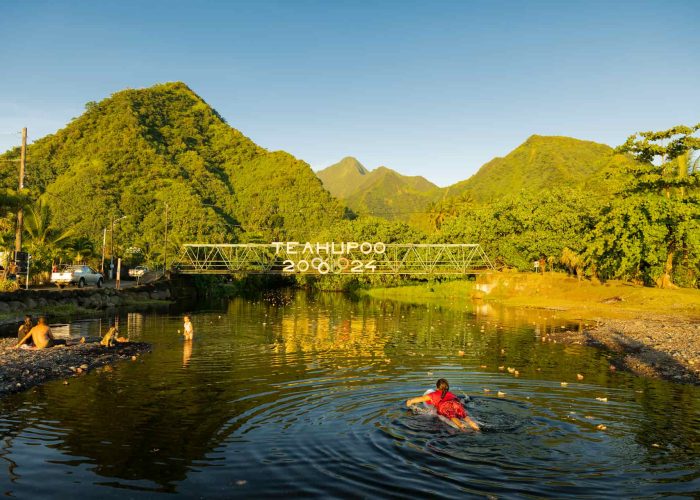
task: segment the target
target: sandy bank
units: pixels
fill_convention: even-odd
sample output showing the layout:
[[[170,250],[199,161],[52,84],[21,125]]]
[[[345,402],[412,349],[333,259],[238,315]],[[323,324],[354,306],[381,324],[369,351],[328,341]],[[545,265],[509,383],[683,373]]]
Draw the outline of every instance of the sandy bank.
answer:
[[[612,369],[628,370],[643,376],[661,378],[677,382],[700,384],[700,290],[687,289],[667,290],[637,286],[619,282],[597,284],[556,273],[539,274],[527,273],[496,273],[492,275],[480,276],[478,281],[454,281],[425,285],[369,290],[371,296],[415,303],[433,304],[464,310],[464,304],[476,299],[478,304],[494,304],[521,309],[556,311],[558,317],[595,325],[578,331],[564,331],[542,337],[542,341],[584,344],[606,349],[612,353]]]
[[[97,342],[64,346],[59,346],[48,349],[36,350],[14,349],[17,339],[0,339],[0,397],[13,393],[20,392],[50,380],[67,379],[87,373],[93,369],[114,363],[121,360],[130,360],[134,357],[150,351],[150,344],[135,342],[124,343],[111,348],[102,346]]]

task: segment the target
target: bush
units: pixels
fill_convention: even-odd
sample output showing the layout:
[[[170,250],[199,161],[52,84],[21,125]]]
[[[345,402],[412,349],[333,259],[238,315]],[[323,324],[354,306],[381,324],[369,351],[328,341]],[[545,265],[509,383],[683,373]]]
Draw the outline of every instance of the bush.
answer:
[[[19,289],[19,284],[14,280],[4,279],[0,279],[0,292],[8,292],[15,291]]]

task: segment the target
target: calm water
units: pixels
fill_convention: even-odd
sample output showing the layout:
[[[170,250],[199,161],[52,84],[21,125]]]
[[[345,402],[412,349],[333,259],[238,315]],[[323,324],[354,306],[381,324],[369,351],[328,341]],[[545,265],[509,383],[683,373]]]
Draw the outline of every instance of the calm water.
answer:
[[[63,383],[59,381],[0,400],[0,489],[5,495],[26,498],[61,497],[76,493],[88,497],[138,498],[178,493],[193,497],[390,497],[440,496],[447,497],[593,497],[697,495],[700,491],[700,389],[609,372],[606,355],[590,348],[540,343],[539,334],[562,325],[556,318],[516,311],[496,311],[468,306],[463,312],[374,300],[351,301],[339,295],[281,293],[254,299],[241,299],[194,313],[195,341],[187,345],[177,333],[183,326],[179,313],[131,313],[120,318],[120,328],[134,339],[153,343],[152,354]],[[459,433],[427,415],[404,408],[404,400],[430,389],[438,377],[446,377],[484,430],[480,433]],[[77,322],[58,330],[64,335],[96,335],[105,321]],[[519,378],[507,372],[508,367],[519,370]]]

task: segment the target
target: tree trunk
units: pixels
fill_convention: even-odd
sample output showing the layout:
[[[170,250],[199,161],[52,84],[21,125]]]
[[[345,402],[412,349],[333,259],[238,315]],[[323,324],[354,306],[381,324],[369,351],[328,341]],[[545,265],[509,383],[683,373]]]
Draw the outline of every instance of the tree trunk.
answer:
[[[678,288],[672,281],[671,275],[673,264],[673,260],[675,252],[671,251],[668,255],[664,270],[664,274],[658,278],[656,283],[659,288],[672,289]]]

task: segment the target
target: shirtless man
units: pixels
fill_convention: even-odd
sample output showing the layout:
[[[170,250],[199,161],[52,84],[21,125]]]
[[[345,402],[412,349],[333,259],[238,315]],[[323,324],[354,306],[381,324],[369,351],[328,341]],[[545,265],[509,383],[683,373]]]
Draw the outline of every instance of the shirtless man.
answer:
[[[41,349],[56,346],[54,345],[65,344],[65,340],[57,340],[54,338],[50,328],[46,323],[46,319],[42,316],[38,318],[38,323],[20,340],[16,346],[18,348],[31,336],[36,349]]]

